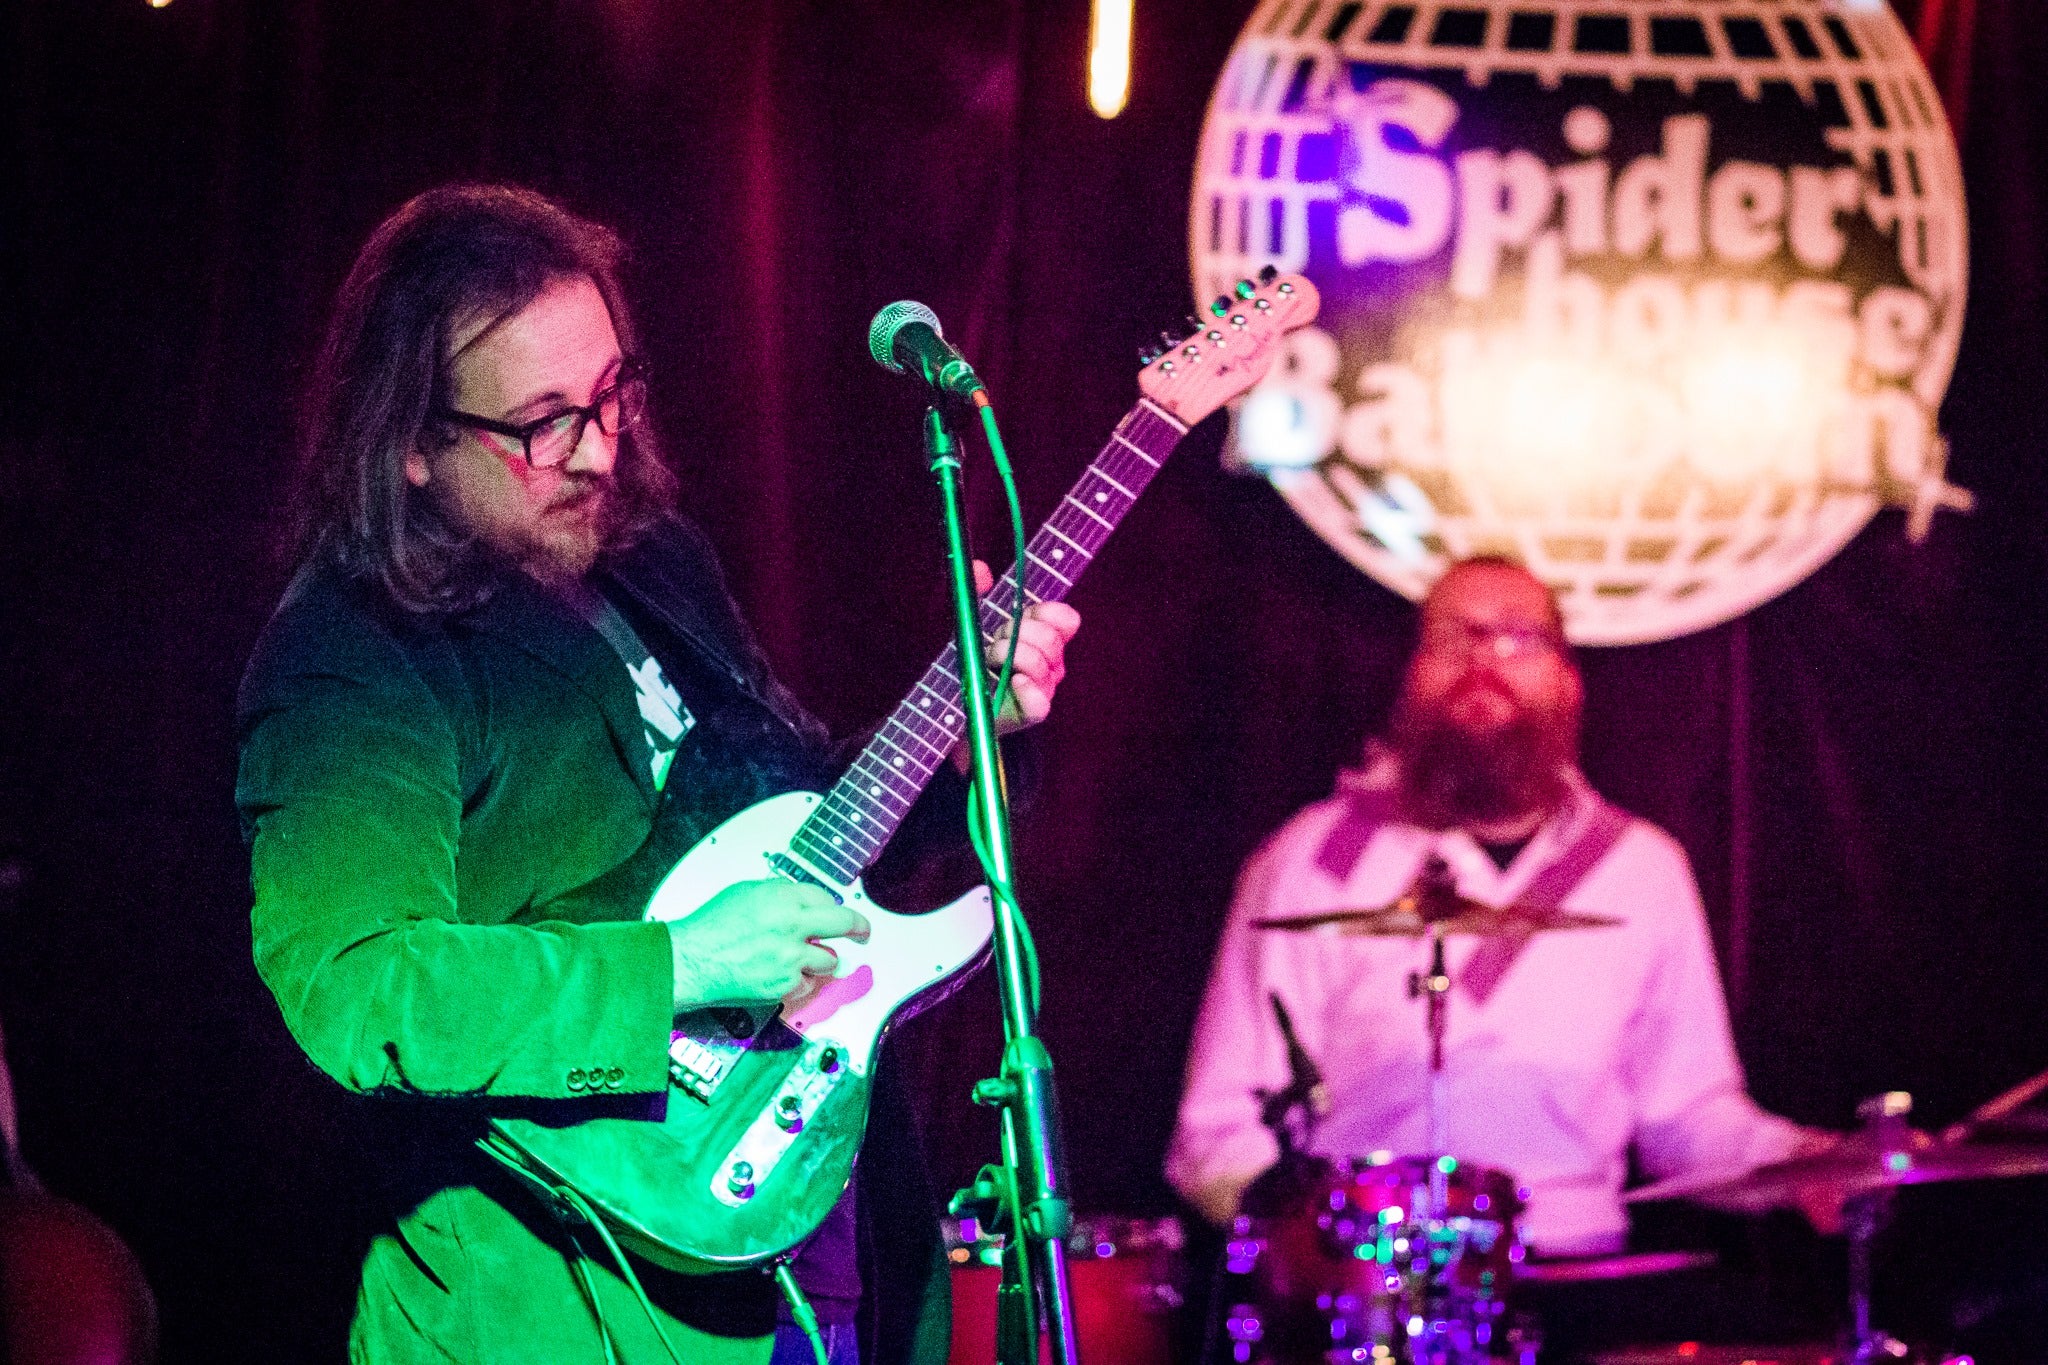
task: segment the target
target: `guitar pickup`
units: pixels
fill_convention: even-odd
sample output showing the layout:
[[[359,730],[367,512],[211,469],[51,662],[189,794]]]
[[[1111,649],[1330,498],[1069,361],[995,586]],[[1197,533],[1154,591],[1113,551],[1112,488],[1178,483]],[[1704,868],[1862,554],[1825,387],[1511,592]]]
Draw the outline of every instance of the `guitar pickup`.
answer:
[[[769,854],[767,860],[774,871],[792,882],[817,886],[827,892],[837,904],[844,904],[844,897],[838,889],[783,852]]]

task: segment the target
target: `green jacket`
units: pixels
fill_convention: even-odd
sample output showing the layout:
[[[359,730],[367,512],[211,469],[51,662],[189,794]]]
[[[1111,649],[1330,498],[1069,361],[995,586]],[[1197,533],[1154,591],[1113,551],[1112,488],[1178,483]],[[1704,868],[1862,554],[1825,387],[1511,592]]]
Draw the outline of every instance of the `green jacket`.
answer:
[[[654,884],[703,833],[756,798],[828,779],[832,763],[822,730],[771,677],[700,534],[676,520],[598,568],[606,583],[717,678],[749,738],[744,760],[653,788],[634,691],[621,661],[593,628],[521,574],[504,573],[481,606],[451,616],[417,617],[393,607],[380,591],[317,564],[301,572],[257,645],[241,687],[238,803],[252,854],[254,960],[311,1063],[353,1092],[382,1099],[382,1125],[393,1130],[394,1221],[369,1247],[351,1337],[352,1359],[382,1362],[601,1362],[605,1349],[563,1230],[472,1147],[491,1113],[575,1115],[593,1075],[612,1097],[665,1090],[673,975],[666,927],[639,919]],[[931,1196],[901,1102],[882,1067],[858,1180],[871,1361],[943,1360],[947,1332],[944,1272]],[[765,1361],[776,1299],[766,1275],[679,1276],[635,1266],[689,1362]],[[622,1365],[654,1365],[668,1358],[617,1272],[598,1262],[589,1270]]]

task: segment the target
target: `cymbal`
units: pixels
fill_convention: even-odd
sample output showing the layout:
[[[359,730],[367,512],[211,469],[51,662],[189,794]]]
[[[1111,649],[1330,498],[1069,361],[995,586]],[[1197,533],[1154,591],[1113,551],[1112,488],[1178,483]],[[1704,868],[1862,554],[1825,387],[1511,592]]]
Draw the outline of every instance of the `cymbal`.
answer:
[[[1516,1269],[1514,1278],[1519,1283],[1546,1284],[1570,1284],[1602,1282],[1712,1268],[1719,1265],[1718,1253],[1710,1251],[1677,1251],[1549,1259],[1530,1259]]]
[[[1912,1132],[1905,1142],[1879,1143],[1863,1133],[1852,1133],[1828,1151],[1760,1167],[1738,1177],[1681,1177],[1641,1187],[1624,1195],[1625,1202],[1649,1202],[1680,1197],[1705,1200],[1729,1209],[1759,1211],[1789,1202],[1802,1188],[1818,1185],[1840,1188],[1847,1197],[1909,1185],[1985,1180],[2048,1174],[2048,1143],[1941,1143],[1924,1133]]]
[[[1310,914],[1265,917],[1251,921],[1254,928],[1298,932],[1331,926],[1347,936],[1423,938],[1435,931],[1450,935],[1502,936],[1615,926],[1624,923],[1620,918],[1516,906],[1494,907],[1459,896],[1443,896],[1435,913],[1424,915],[1414,895],[1386,907],[1334,910]]]

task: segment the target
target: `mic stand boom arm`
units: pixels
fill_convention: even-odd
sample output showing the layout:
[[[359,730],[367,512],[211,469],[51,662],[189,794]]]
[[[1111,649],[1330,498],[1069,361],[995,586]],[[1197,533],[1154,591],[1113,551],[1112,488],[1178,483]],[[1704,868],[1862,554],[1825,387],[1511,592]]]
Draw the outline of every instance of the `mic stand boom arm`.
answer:
[[[991,1210],[996,1226],[1008,1225],[999,1298],[997,1358],[1000,1365],[1037,1365],[1040,1317],[1050,1331],[1055,1365],[1078,1365],[1064,1244],[1072,1229],[1072,1209],[1066,1197],[1065,1163],[1051,1058],[1035,1031],[1036,1013],[1026,962],[1025,937],[1012,887],[1010,826],[965,529],[958,442],[936,406],[925,414],[925,451],[941,492],[977,813],[985,836],[987,872],[995,911],[994,953],[1006,1038],[1000,1076],[976,1084],[974,1102],[1001,1110],[1003,1166],[985,1168],[974,1186],[955,1195],[952,1212]],[[976,392],[972,401],[985,408],[986,393]]]

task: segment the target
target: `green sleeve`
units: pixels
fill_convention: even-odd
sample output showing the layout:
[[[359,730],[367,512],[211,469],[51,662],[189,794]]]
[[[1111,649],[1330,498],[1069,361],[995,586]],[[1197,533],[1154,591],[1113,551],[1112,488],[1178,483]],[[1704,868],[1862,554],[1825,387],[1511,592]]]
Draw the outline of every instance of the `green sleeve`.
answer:
[[[271,680],[245,709],[237,799],[252,846],[254,956],[291,1032],[315,1065],[351,1090],[438,1096],[564,1097],[658,1091],[665,1086],[672,999],[672,967],[666,926],[645,922],[533,925],[464,923],[457,900],[456,856],[462,821],[457,744],[443,708],[390,642],[374,649]]]

